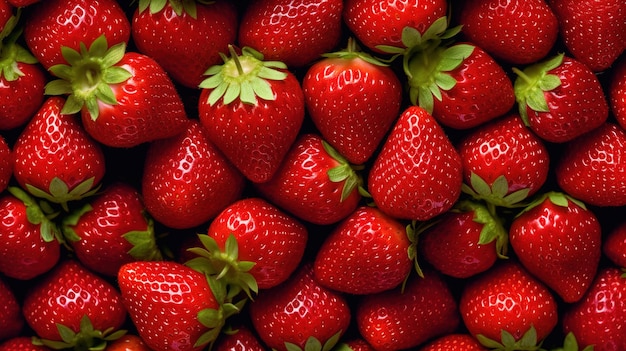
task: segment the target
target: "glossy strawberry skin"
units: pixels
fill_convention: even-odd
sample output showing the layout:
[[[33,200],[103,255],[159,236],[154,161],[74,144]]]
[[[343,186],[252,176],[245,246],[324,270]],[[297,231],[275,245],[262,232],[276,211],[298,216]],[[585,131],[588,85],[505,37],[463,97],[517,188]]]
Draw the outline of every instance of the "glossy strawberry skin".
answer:
[[[0,281],[0,301],[2,301],[2,306],[0,306],[0,340],[4,340],[18,336],[22,330],[25,324],[23,316],[21,312],[21,307],[20,303],[17,299],[12,286],[11,287],[3,277]]]
[[[460,157],[443,130],[431,115],[418,106],[410,106],[400,116],[374,162],[368,177],[368,189],[378,207],[385,213],[395,218],[406,219],[427,220],[450,209],[459,197],[461,191],[462,173]],[[445,179],[438,176],[445,173]]]
[[[240,198],[245,185],[244,178],[240,173],[211,142],[205,129],[197,120],[192,120],[182,133],[173,137],[152,142],[148,148],[141,183],[143,199],[147,210],[157,221],[171,228],[191,228],[202,224],[213,218],[227,206]]]
[[[612,70],[608,93],[611,110],[617,122],[622,128],[626,128],[626,59],[623,58],[618,60]]]
[[[45,98],[44,92],[44,88],[46,81],[46,77],[44,72],[39,65],[17,62],[17,69],[24,74],[14,81],[8,81],[0,74],[0,130],[11,130],[22,126],[26,124],[40,108]]]
[[[32,337],[26,336],[17,336],[17,337],[6,340],[0,344],[0,351],[48,351],[53,350],[45,346],[41,345],[34,345],[32,342]]]
[[[290,67],[302,67],[317,59],[323,54],[332,50],[338,44],[342,30],[342,17],[343,3],[339,0],[318,0],[314,1],[292,0],[288,1],[278,0],[259,0],[250,3],[242,17],[239,28],[238,41],[241,46],[249,46],[263,53],[266,60],[275,60],[282,61]]]
[[[480,344],[475,338],[468,334],[457,334],[453,333],[438,338],[430,342],[417,351],[486,351],[487,349]]]
[[[617,266],[620,267],[626,268],[626,222],[619,223],[607,233],[602,244],[603,254],[612,262]]]
[[[239,350],[254,351],[264,351],[265,349],[259,340],[247,326],[237,326],[236,333],[230,334],[223,333],[211,350],[218,351],[235,351]]]
[[[145,343],[139,336],[130,334],[126,334],[107,345],[106,350],[109,351],[151,351]]]
[[[10,181],[13,174],[13,162],[14,164],[13,155],[11,149],[4,137],[0,135],[0,192],[3,192],[8,186]]]

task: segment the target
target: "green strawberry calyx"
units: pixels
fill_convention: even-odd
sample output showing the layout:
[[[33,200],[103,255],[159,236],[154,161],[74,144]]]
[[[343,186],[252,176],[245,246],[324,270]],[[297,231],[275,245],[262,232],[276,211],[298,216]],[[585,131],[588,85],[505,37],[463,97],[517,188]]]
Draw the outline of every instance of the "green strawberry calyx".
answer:
[[[534,198],[533,201],[523,208],[523,210],[518,213],[517,216],[518,217],[524,213],[529,211],[534,208],[540,205],[546,201],[549,201],[555,205],[566,208],[570,206],[570,202],[580,207],[584,210],[588,210],[586,206],[583,202],[568,195],[564,193],[556,191],[550,191]]]
[[[361,50],[356,41],[353,37],[349,37],[346,48],[342,50],[330,53],[326,53],[321,56],[325,58],[350,60],[355,59],[360,59],[371,64],[378,66],[389,66],[389,64],[380,59],[373,56],[372,55]]]
[[[46,346],[52,349],[58,350],[69,349],[80,351],[98,351],[105,350],[108,342],[116,340],[126,334],[126,330],[119,330],[115,331],[112,327],[103,331],[95,330],[89,317],[85,315],[81,318],[80,325],[80,330],[77,332],[68,327],[58,323],[56,325],[61,341],[33,338],[33,344]]]
[[[483,200],[492,205],[503,207],[513,207],[520,206],[521,202],[527,198],[531,188],[525,188],[510,192],[508,181],[504,175],[501,175],[495,179],[490,186],[484,179],[474,172],[471,172],[470,177],[470,185],[462,183],[462,191],[477,200]]]
[[[585,348],[581,350],[579,346],[578,342],[575,336],[572,332],[569,332],[565,337],[563,347],[554,349],[551,351],[593,351],[594,347],[593,345],[589,345],[585,347]]]
[[[30,184],[26,184],[26,189],[34,196],[45,199],[51,202],[60,204],[65,211],[69,212],[68,202],[80,200],[93,195],[99,191],[101,185],[95,186],[94,185],[95,178],[93,177],[87,179],[80,183],[70,190],[67,184],[63,180],[58,177],[54,177],[50,182],[48,191],[38,188]]]
[[[42,239],[46,242],[51,242],[56,240],[60,243],[64,242],[60,229],[54,219],[58,216],[59,212],[54,210],[47,202],[42,200],[39,203],[25,191],[17,187],[9,187],[7,190],[16,198],[24,203],[26,207],[26,214],[29,222],[34,225],[40,225],[40,231]]]
[[[172,9],[176,15],[180,17],[184,14],[188,14],[192,19],[197,19],[197,3],[208,4],[212,3],[215,1],[197,0],[139,0],[138,9],[139,13],[141,13],[148,9],[150,14],[155,14],[163,10],[168,3],[169,3]]]
[[[477,340],[484,346],[491,350],[514,351],[512,350],[521,351],[529,351],[542,350],[540,341],[538,344],[536,328],[532,324],[527,332],[518,340],[509,332],[503,329],[501,331],[501,340],[498,341],[490,339],[481,334],[476,335]]]
[[[550,110],[545,96],[545,92],[553,90],[561,85],[561,79],[556,75],[548,73],[562,64],[564,55],[558,54],[550,59],[530,66],[523,70],[513,67],[512,71],[518,75],[514,82],[514,90],[519,109],[520,115],[525,125],[530,126],[530,122],[528,114],[528,109],[538,112],[549,112]]]
[[[306,341],[303,348],[293,343],[287,341],[284,343],[286,351],[328,351],[333,350],[337,351],[338,349],[334,347],[338,342],[343,332],[340,330],[335,334],[328,339],[324,344],[314,336],[310,336]],[[271,349],[274,351],[276,349]]]
[[[364,189],[362,179],[356,171],[363,170],[362,166],[351,165],[341,154],[328,143],[326,141],[322,141],[323,148],[328,154],[332,158],[340,164],[327,171],[327,174],[331,182],[337,183],[344,182],[340,199],[342,202],[349,197],[355,189],[358,191],[361,196],[370,197],[372,196]]]
[[[203,89],[211,89],[208,98],[208,103],[213,107],[221,98],[223,104],[227,105],[238,99],[245,104],[257,105],[257,98],[268,101],[274,101],[276,97],[269,81],[279,81],[287,79],[287,73],[283,70],[288,69],[286,65],[279,61],[264,61],[261,53],[249,47],[242,48],[241,55],[237,54],[233,46],[229,45],[230,58],[221,53],[224,64],[211,67],[203,74],[209,76],[200,83],[199,87]]]
[[[116,105],[118,103],[113,90],[112,85],[123,83],[134,75],[125,68],[117,65],[125,55],[126,43],[122,42],[109,47],[105,36],[101,35],[87,48],[84,43],[80,42],[80,52],[68,47],[61,47],[62,55],[68,64],[58,64],[50,67],[49,71],[59,79],[53,80],[46,84],[45,91],[46,95],[69,95],[61,111],[64,114],[75,114],[85,107],[92,120],[97,120],[100,110],[100,104]]]
[[[17,13],[10,17],[2,31],[0,31],[0,78],[2,78],[9,82],[17,80],[20,77],[24,76],[24,73],[18,68],[18,63],[35,64],[39,61],[27,50],[16,43],[22,32],[22,28],[16,29],[21,13],[21,8],[18,8]]]
[[[473,222],[484,224],[480,234],[478,244],[485,245],[495,241],[496,243],[496,252],[499,258],[505,259],[509,257],[506,256],[508,248],[508,233],[499,217],[495,214],[485,205],[483,203],[472,200],[460,200],[451,211],[462,212],[474,212]]]

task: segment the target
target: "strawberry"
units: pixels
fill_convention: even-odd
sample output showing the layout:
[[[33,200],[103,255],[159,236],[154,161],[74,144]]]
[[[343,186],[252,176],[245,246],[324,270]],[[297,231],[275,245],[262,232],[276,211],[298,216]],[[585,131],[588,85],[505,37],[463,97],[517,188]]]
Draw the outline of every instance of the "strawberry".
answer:
[[[345,0],[343,18],[349,30],[369,49],[379,53],[385,52],[377,46],[401,46],[402,33],[405,27],[411,27],[423,34],[429,28],[433,22],[447,13],[448,9],[447,0],[431,0],[416,2],[400,2],[393,0]]]
[[[550,290],[526,271],[518,262],[511,260],[501,261],[494,267],[466,284],[461,294],[459,305],[460,312],[466,327],[470,333],[489,348],[504,347],[511,349],[517,345],[535,344],[550,334],[557,324],[557,307],[556,302]]]
[[[102,35],[88,45],[82,42],[78,51],[64,45],[62,52],[68,64],[60,64],[50,67],[50,72],[59,78],[48,83],[44,92],[50,95],[68,95],[67,100],[61,112],[68,114],[81,113],[84,128],[97,141],[110,147],[133,147],[146,142],[175,136],[185,130],[188,120],[181,98],[166,72],[150,57],[134,52],[126,52],[126,46],[124,42],[108,47],[107,37]]]
[[[368,176],[368,189],[375,203],[382,212],[399,219],[428,220],[450,209],[460,196],[462,180],[461,160],[459,155],[442,128],[426,110],[416,105],[406,108],[394,125],[381,150],[375,159]]]
[[[525,127],[519,115],[511,114],[484,125],[464,136],[457,146],[462,161],[464,182],[463,190],[475,198],[484,200],[496,206],[512,206],[530,196],[534,195],[544,184],[548,176],[550,160],[548,150],[542,139],[538,138],[532,131]]]
[[[7,0],[9,3],[16,7],[25,7],[33,4],[40,1],[41,0]]]
[[[14,161],[12,152],[4,137],[0,136],[0,193],[4,192],[5,189],[7,189],[13,173],[13,167]]]
[[[408,253],[411,244],[404,225],[398,221],[386,215],[376,208],[363,206],[358,208],[335,228],[326,239],[316,255],[314,263],[314,276],[319,283],[331,289],[352,294],[368,294],[380,292],[394,288],[403,282],[411,271],[412,263]]]
[[[478,342],[475,338],[468,334],[453,333],[438,338],[430,342],[426,345],[420,348],[418,351],[486,351],[487,349]]]
[[[606,267],[600,269],[590,288],[582,299],[576,303],[565,307],[562,316],[563,332],[568,333],[573,333],[581,345],[593,345],[593,350],[598,351],[626,350],[626,281],[621,270],[613,267]]]
[[[249,46],[259,51],[269,60],[283,61],[288,67],[301,67],[310,63],[321,55],[333,49],[338,43],[341,35],[343,2],[339,0],[292,0],[288,1],[280,0],[259,0],[249,3],[242,17],[238,35],[238,41],[241,46]]]
[[[21,310],[20,302],[17,299],[13,289],[3,277],[0,280],[0,300],[2,304],[0,308],[0,340],[4,340],[18,336],[24,327],[25,323]]]
[[[262,341],[269,347],[278,351],[291,350],[306,350],[319,350],[329,350],[347,330],[351,317],[348,303],[345,297],[337,292],[324,288],[314,280],[312,264],[305,264],[288,280],[282,284],[272,289],[260,291],[254,301],[248,306],[252,324]],[[309,345],[318,345],[311,349]]]
[[[323,138],[351,163],[360,165],[366,162],[373,154],[398,115],[402,98],[402,86],[394,71],[367,53],[359,51],[354,40],[350,39],[346,50],[324,55],[325,58],[313,64],[307,71],[302,80],[302,86],[308,113]]]
[[[240,198],[244,187],[244,177],[223,155],[212,143],[205,128],[196,120],[192,120],[184,131],[177,136],[152,142],[149,146],[145,160],[141,182],[142,195],[147,211],[159,222],[171,228],[190,228],[204,223],[215,216],[227,206]]]
[[[237,168],[252,182],[266,182],[273,176],[298,134],[304,118],[304,98],[300,84],[294,75],[288,71],[283,63],[275,61],[263,61],[263,55],[250,48],[244,48],[241,55],[236,54],[234,49],[231,45],[230,50],[231,58],[224,58],[224,64],[211,67],[206,73],[209,77],[200,84],[201,92],[198,104],[199,119],[209,132],[210,139]]]
[[[375,351],[373,347],[367,343],[364,339],[358,338],[354,338],[344,342],[339,343],[333,350],[338,351]]]
[[[264,351],[265,349],[255,334],[246,326],[238,326],[236,330],[231,333],[223,333],[213,347],[212,350],[217,351],[235,351],[239,350],[254,351]]]
[[[137,260],[152,260],[161,259],[161,254],[156,245],[152,220],[146,216],[143,203],[138,192],[131,186],[125,183],[114,183],[109,185],[96,196],[78,210],[63,218],[62,231],[78,260],[87,268],[100,274],[112,277],[116,276],[119,269],[123,264]]]
[[[367,295],[357,302],[355,315],[358,329],[363,338],[378,351],[408,349],[419,345],[430,339],[455,331],[460,321],[456,302],[449,287],[440,275],[434,271],[424,271],[424,278],[418,277],[410,278],[403,289],[398,288],[380,293]]]
[[[107,345],[106,351],[151,351],[145,343],[139,336],[130,334],[126,334]]]
[[[626,221],[623,221],[609,231],[605,237],[602,246],[602,251],[607,258],[616,265],[620,267],[626,268]]]
[[[43,344],[53,348],[84,347],[104,347],[109,340],[114,340],[124,333],[120,328],[124,324],[127,315],[119,291],[107,281],[88,270],[76,261],[70,260],[64,260],[28,291],[25,296],[23,306],[23,312],[26,322],[38,336]]]
[[[289,151],[280,167],[273,178],[267,182],[255,184],[255,188],[267,199],[298,218],[316,224],[330,224],[335,223],[346,217],[354,211],[358,205],[361,198],[360,179],[358,174],[344,158],[317,134],[309,133],[300,136]]]
[[[611,72],[612,77],[609,84],[608,96],[611,110],[621,128],[626,128],[626,58],[618,59],[618,60]]]
[[[108,43],[112,45],[120,43],[128,43],[131,32],[130,22],[120,4],[113,0],[45,0],[27,8],[24,30],[24,38],[27,45],[30,50],[45,69],[50,69],[53,65],[67,63],[62,54],[62,48],[67,47],[75,50],[79,50],[81,42],[91,43],[101,36],[105,36]]]
[[[607,101],[599,81],[592,71],[580,62],[561,53],[544,61],[529,66],[522,71],[516,68],[512,69],[518,76],[514,82],[515,95],[518,102],[519,112],[525,124],[531,128],[539,137],[550,142],[559,143],[569,141],[600,126],[608,117],[609,109]]]
[[[91,139],[81,126],[77,116],[63,113],[62,107],[66,101],[60,97],[48,97],[38,112],[31,120],[19,136],[13,148],[15,162],[14,167],[14,176],[20,186],[36,196],[61,205],[68,211],[67,202],[78,200],[91,195],[95,192],[105,173],[105,159],[102,149],[98,143]]]
[[[557,40],[559,28],[558,19],[552,10],[544,0],[518,0],[503,2],[495,0],[464,1],[460,13],[459,22],[462,26],[462,32],[466,38],[496,58],[514,64],[528,64],[536,62],[548,55]]]
[[[17,336],[0,343],[0,351],[48,351],[53,350],[43,345],[37,345],[33,344],[32,337],[24,336]]]
[[[6,26],[9,22],[13,15],[14,7],[8,0],[1,0],[0,3],[0,28],[5,28]],[[4,39],[4,35],[0,37],[0,39]],[[5,34],[3,29],[1,34]]]
[[[560,187],[571,196],[591,205],[600,206],[622,206],[626,204],[626,132],[616,124],[607,122],[598,128],[568,143],[555,168],[556,179]]]
[[[601,255],[601,228],[598,219],[582,202],[558,192],[549,192],[537,198],[515,217],[509,229],[510,243],[521,263],[528,271],[554,291],[567,303],[578,301],[589,287],[596,273]]]
[[[626,23],[623,19],[626,14],[626,4],[621,0],[613,0],[603,1],[601,5],[592,0],[549,0],[548,2],[559,21],[560,35],[568,50],[574,57],[595,72],[602,71],[610,67],[626,48]]]
[[[190,1],[170,0],[165,1],[149,0],[141,0],[133,15],[131,25],[133,41],[139,52],[151,57],[162,66],[174,81],[190,88],[197,88],[203,78],[203,74],[208,68],[221,62],[220,53],[227,52],[229,44],[235,42],[237,34],[238,20],[236,9],[232,2],[222,0],[211,2],[194,0]]]

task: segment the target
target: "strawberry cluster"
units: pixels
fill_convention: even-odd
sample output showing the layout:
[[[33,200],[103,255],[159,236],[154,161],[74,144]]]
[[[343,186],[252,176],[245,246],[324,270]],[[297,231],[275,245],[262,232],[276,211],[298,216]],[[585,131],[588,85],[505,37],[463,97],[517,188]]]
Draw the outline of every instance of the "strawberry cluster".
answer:
[[[626,342],[626,163],[626,3],[622,0],[435,0],[413,1],[385,0],[0,0],[0,351],[71,350],[197,351],[253,350],[322,351],[464,350],[625,351]]]

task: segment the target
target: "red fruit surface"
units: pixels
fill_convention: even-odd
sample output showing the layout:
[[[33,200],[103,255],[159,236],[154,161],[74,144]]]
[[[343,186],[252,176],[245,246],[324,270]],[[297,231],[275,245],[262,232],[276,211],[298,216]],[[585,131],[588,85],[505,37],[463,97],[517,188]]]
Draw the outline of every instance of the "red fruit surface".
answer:
[[[6,141],[5,138],[0,135],[0,192],[6,190],[13,174],[13,163],[14,163],[12,151],[11,151],[10,147]]]
[[[32,341],[32,337],[26,336],[17,336],[19,337],[12,338],[0,343],[0,351],[48,351],[53,350],[45,346],[41,345],[34,345]]]
[[[2,278],[0,281],[0,300],[2,303],[0,306],[0,340],[6,340],[18,336],[22,330],[25,324],[24,318],[21,312],[21,307],[20,303],[17,299],[12,287]]]
[[[151,351],[145,343],[139,336],[130,334],[126,334],[118,339],[110,343],[106,348],[107,351]]]
[[[12,81],[8,81],[4,75],[0,74],[0,130],[9,130],[21,127],[27,123],[40,108],[45,98],[44,92],[44,88],[46,81],[45,73],[39,65],[20,62],[16,62],[17,68],[23,75]]]
[[[255,334],[251,330],[250,328],[243,326],[237,326],[235,333],[229,334],[223,333],[213,347],[212,350],[219,351],[239,351],[243,350],[248,351],[262,351],[266,350]]]
[[[487,349],[478,342],[475,338],[468,334],[456,334],[452,333],[438,338],[419,349],[419,351],[486,351]]]
[[[622,128],[626,128],[626,58],[622,58],[617,61],[612,71],[612,76],[609,84],[608,96],[611,110],[617,122]]]
[[[616,266],[626,268],[626,222],[620,222],[606,234],[602,245],[603,245],[602,249],[605,256],[611,260]]]

